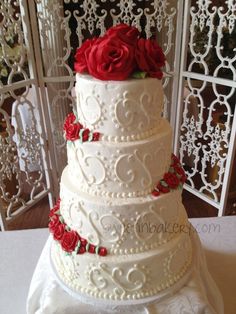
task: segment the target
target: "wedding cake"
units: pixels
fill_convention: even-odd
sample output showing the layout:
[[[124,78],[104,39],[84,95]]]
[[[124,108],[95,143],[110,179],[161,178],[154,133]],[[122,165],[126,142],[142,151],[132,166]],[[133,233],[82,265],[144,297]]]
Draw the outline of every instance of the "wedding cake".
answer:
[[[113,300],[119,302],[133,300],[137,301],[154,298],[183,284],[191,269],[192,255],[192,245],[186,213],[181,200],[182,187],[186,177],[177,157],[172,154],[172,131],[169,122],[162,117],[163,105],[162,73],[161,68],[165,62],[164,54],[155,40],[143,39],[136,28],[121,24],[108,30],[103,37],[85,41],[77,51],[75,58],[77,104],[74,113],[69,114],[65,121],[64,128],[67,145],[68,163],[61,176],[60,198],[50,213],[49,229],[53,235],[51,250],[51,259],[54,270],[64,286],[78,295],[99,300]]]

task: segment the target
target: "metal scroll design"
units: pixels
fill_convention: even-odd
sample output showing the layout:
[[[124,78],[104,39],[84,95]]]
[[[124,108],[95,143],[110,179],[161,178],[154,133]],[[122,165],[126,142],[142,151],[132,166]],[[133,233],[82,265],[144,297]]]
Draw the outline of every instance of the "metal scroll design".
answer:
[[[22,30],[22,22],[21,17],[19,13],[19,0],[16,0],[12,6],[11,1],[5,1],[0,4],[0,87],[4,85],[9,85],[17,81],[24,80],[28,79],[28,72],[27,59],[26,55],[27,51]]]
[[[13,1],[1,1],[0,8],[0,227],[2,231],[7,228],[10,221],[38,202],[41,198],[49,193],[49,181],[47,181],[48,175],[46,164],[45,142],[43,135],[39,107],[38,91],[32,69],[32,50],[27,46],[29,42],[28,34],[25,28],[25,12],[22,6],[25,2],[15,0]]]
[[[0,135],[0,156],[1,161],[0,174],[0,187],[1,205],[4,210],[5,220],[9,220],[28,207],[26,206],[35,201],[43,194],[47,192],[47,186],[45,181],[45,177],[43,155],[43,146],[39,128],[37,127],[37,123],[32,111],[33,111],[33,106],[27,99],[22,96],[18,96],[18,99],[14,102],[13,107],[14,115],[10,118],[6,111],[0,108],[0,112],[2,123],[5,126]],[[30,116],[29,123],[28,125],[22,118],[21,106],[27,106],[26,110]]]
[[[190,9],[191,18],[190,23],[188,64],[187,69],[188,73],[185,88],[185,97],[183,105],[183,119],[181,127],[180,146],[180,153],[181,159],[185,166],[188,178],[187,184],[193,189],[205,194],[216,203],[220,202],[228,151],[230,144],[230,139],[235,107],[236,91],[235,86],[229,80],[235,81],[236,77],[236,71],[235,67],[236,61],[236,5],[231,1],[225,1],[223,5],[218,7],[212,6],[211,1],[207,1],[199,0],[196,5]],[[197,73],[194,78],[191,73]]]

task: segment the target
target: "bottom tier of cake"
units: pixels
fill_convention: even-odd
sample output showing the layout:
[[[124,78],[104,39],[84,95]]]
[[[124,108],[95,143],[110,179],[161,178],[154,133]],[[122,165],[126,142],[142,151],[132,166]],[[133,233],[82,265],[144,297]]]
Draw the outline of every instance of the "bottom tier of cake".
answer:
[[[142,253],[113,256],[106,255],[105,257],[87,253],[83,254],[69,254],[62,250],[61,245],[53,241],[51,249],[51,258],[53,266],[60,280],[70,289],[74,292],[76,292],[99,299],[116,300],[124,300],[141,299],[157,295],[177,283],[187,272],[191,264],[192,256],[192,248],[190,238],[188,234],[183,233],[177,235],[174,239],[163,245],[157,249]]]

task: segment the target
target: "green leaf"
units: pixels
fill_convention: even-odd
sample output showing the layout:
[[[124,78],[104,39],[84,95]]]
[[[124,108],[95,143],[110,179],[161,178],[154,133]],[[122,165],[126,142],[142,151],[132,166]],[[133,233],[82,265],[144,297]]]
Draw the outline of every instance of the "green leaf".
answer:
[[[139,71],[137,71],[133,73],[132,76],[134,78],[140,79],[144,79],[147,75],[147,72]]]
[[[68,232],[69,231],[71,230],[69,226],[67,224],[65,228]],[[64,221],[63,220],[63,222],[64,222]]]
[[[165,181],[161,180],[160,183],[162,186],[167,187],[168,187],[168,185]]]

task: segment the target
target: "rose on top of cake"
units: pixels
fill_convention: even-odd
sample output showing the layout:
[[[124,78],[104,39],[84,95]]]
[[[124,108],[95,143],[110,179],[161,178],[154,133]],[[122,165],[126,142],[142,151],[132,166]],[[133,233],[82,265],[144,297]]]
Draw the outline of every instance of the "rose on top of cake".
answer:
[[[136,27],[123,24],[119,24],[107,30],[104,36],[98,38],[88,39],[76,50],[74,67],[75,71],[79,73],[89,74],[94,77],[101,80],[115,80],[119,81],[124,80],[130,77],[142,78],[146,76],[161,79],[163,75],[161,68],[165,65],[165,56],[161,48],[158,44],[156,40],[142,38],[140,32]]]

